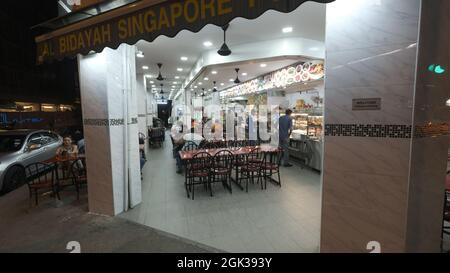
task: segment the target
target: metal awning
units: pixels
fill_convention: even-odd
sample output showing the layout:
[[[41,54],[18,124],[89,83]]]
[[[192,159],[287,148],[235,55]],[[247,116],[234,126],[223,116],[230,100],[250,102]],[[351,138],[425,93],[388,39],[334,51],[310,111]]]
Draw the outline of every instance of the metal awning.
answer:
[[[74,24],[93,17],[116,9],[143,0],[106,0],[101,2],[67,14],[50,20],[39,24],[30,29],[39,29],[44,30],[51,31],[65,27],[69,25]]]
[[[151,42],[161,35],[175,37],[181,30],[187,30],[198,33],[206,24],[212,24],[223,27],[235,18],[240,17],[253,20],[269,10],[274,10],[286,13],[292,12],[302,4],[309,1],[321,3],[329,3],[335,0],[180,0],[117,0],[113,1],[105,1],[78,11],[49,21],[37,26],[51,30],[50,32],[36,38],[37,46],[37,62],[41,63],[73,57],[79,54],[85,55],[93,51],[98,53],[107,47],[115,49],[123,43],[134,45],[140,40]]]

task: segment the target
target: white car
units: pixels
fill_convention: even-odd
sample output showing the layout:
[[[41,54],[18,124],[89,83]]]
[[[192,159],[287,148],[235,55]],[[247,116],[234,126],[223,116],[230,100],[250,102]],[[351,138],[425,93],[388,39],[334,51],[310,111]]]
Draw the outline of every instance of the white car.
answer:
[[[25,167],[31,164],[41,162],[52,158],[56,155],[56,151],[63,142],[63,138],[57,134],[53,132],[41,130],[13,130],[9,131],[0,131],[0,192],[5,193],[9,192],[22,185],[25,180]]]

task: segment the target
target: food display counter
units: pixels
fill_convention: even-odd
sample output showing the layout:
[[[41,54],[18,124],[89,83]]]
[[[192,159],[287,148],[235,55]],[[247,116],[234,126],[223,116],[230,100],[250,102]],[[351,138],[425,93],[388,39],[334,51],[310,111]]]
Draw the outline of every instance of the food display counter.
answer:
[[[309,113],[292,113],[293,125],[293,130],[290,143],[290,156],[298,159],[303,162],[307,166],[318,171],[322,171],[322,154],[323,140],[322,136],[323,130],[323,116],[321,115],[321,111],[309,111]]]

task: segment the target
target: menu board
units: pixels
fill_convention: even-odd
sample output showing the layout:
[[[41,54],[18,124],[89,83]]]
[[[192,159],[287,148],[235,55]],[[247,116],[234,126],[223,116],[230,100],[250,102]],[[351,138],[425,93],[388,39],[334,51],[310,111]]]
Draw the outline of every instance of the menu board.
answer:
[[[231,98],[256,93],[267,90],[278,88],[283,88],[296,83],[301,83],[318,80],[324,78],[324,65],[323,61],[312,61],[308,62],[302,62],[279,70],[244,83],[225,90],[220,93],[221,98]]]

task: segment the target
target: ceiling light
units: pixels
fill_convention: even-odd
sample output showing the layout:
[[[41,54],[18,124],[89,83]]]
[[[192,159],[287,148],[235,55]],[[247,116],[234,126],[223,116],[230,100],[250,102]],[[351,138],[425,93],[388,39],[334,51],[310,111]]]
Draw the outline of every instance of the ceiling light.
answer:
[[[248,74],[244,72],[243,74],[242,72],[242,76],[247,76]]]
[[[150,68],[147,66],[143,66],[142,69],[144,70],[148,70]]]
[[[291,27],[286,27],[282,29],[282,32],[285,33],[289,33],[293,32],[293,28]]]
[[[209,79],[210,78],[206,77],[205,76],[204,81],[208,81]]]
[[[188,61],[188,57],[184,57],[184,56],[180,58],[182,62],[183,61]]]
[[[179,76],[175,76],[175,79],[179,79],[180,77]]]
[[[184,70],[181,68],[177,68],[178,73],[179,72],[182,72]]]
[[[267,64],[263,64],[265,63],[261,64],[260,63],[260,67],[264,68],[267,67]]]
[[[206,41],[202,44],[206,47],[210,47],[214,44],[213,43],[209,41]]]
[[[200,85],[203,85],[203,83],[201,82],[197,83]]]
[[[197,87],[199,86],[194,86],[195,89],[199,88]]]
[[[137,56],[139,58],[144,58],[145,56],[143,52],[141,51],[137,51],[136,57]]]
[[[210,72],[214,75],[215,75],[219,72],[215,71]]]
[[[149,78],[151,78],[153,76],[149,74],[145,74],[144,77]]]
[[[219,85],[223,86],[226,84],[222,83]]]
[[[177,84],[176,80],[175,82],[174,80],[173,84]]]
[[[150,81],[150,84],[154,84],[154,81]]]
[[[228,81],[233,82],[234,82],[235,79],[231,79]]]

